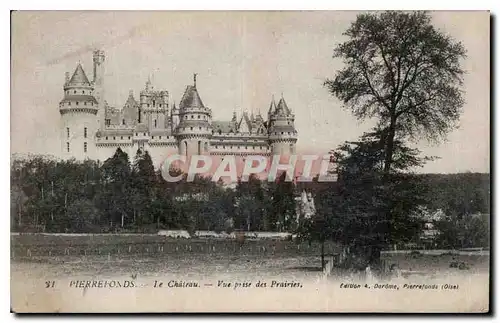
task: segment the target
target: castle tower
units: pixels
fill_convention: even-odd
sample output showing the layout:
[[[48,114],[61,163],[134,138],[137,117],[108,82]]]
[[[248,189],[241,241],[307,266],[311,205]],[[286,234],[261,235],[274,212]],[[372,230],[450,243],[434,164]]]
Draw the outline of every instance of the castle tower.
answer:
[[[187,86],[184,94],[179,105],[179,123],[174,131],[178,142],[179,154],[187,156],[198,154],[209,154],[209,141],[212,135],[211,118],[211,114],[209,109],[205,107],[198,93],[196,86],[196,74],[194,74],[194,84]]]
[[[171,110],[170,120],[171,120],[171,127],[172,134],[179,123],[179,111],[176,106],[175,101]]]
[[[168,91],[155,91],[149,78],[145,85],[145,89],[140,92],[140,100],[139,123],[146,125],[148,129],[154,132],[155,130],[162,131],[166,129],[168,116],[168,109],[169,95]]]
[[[283,97],[282,97],[276,107],[273,97],[268,113],[268,129],[269,141],[271,148],[272,154],[277,155],[288,155],[296,153],[297,132],[294,125],[295,116],[288,107]]]
[[[94,92],[94,88],[88,79],[81,65],[82,64],[78,64],[71,78],[67,72],[64,87],[64,96],[59,105],[59,109],[61,116],[61,145],[63,156],[67,158],[74,157],[79,160],[96,158],[94,141],[96,132],[99,128],[98,117],[99,106]]]
[[[93,53],[93,79],[92,84],[94,88],[94,96],[98,103],[99,110],[98,115],[99,129],[104,129],[105,125],[105,107],[104,100],[105,102],[104,91],[104,76],[105,68],[104,70],[105,55],[104,51],[100,50],[95,50]]]

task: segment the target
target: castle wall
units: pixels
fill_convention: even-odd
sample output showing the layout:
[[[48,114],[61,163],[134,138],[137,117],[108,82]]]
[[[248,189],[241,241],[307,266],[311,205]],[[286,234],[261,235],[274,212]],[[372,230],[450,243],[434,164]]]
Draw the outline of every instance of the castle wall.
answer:
[[[97,158],[101,163],[112,157],[118,148],[121,148],[121,150],[128,154],[130,163],[132,163],[136,154],[139,145],[125,144],[119,144],[117,143],[115,144],[98,145],[96,148],[96,152]]]
[[[174,140],[174,142],[168,145],[150,145],[149,144],[147,148],[145,148],[150,154],[152,158],[155,169],[159,168],[167,157],[171,155],[178,154],[178,148],[176,143]]]

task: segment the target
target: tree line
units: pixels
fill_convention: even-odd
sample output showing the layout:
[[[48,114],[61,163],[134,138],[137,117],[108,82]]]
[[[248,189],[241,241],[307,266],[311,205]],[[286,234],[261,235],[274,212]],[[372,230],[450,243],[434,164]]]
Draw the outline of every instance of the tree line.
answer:
[[[268,183],[252,175],[248,181],[238,181],[234,187],[229,187],[222,182],[215,183],[209,178],[197,176],[192,183],[186,181],[186,173],[180,182],[172,183],[164,180],[159,170],[155,170],[149,152],[138,150],[131,164],[127,154],[118,148],[112,157],[103,162],[95,161],[58,160],[42,156],[25,159],[13,159],[11,165],[11,228],[17,231],[72,232],[155,232],[159,229],[205,230],[226,231],[235,229],[254,231],[288,231],[292,229],[296,206],[294,185],[284,181],[285,172],[276,182]]]

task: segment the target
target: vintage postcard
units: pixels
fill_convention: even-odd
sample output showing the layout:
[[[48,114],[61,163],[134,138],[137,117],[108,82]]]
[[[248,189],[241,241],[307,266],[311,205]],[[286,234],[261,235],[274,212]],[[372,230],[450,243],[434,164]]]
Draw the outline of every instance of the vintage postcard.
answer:
[[[17,313],[253,312],[400,313],[487,313],[490,309],[490,13],[485,11],[211,11],[14,11],[11,15],[11,290],[11,309]]]

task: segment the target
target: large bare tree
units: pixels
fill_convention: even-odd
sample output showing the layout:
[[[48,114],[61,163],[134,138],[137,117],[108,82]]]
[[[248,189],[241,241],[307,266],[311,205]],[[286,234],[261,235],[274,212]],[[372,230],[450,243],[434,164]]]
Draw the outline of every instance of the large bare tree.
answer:
[[[424,138],[433,141],[441,139],[456,126],[464,102],[461,89],[464,71],[461,67],[461,61],[467,55],[463,45],[432,26],[430,13],[424,12],[390,12],[360,14],[343,35],[349,38],[335,48],[334,57],[343,59],[345,67],[339,71],[333,80],[327,80],[325,84],[333,95],[340,99],[346,108],[352,111],[353,115],[359,119],[377,118],[377,128],[384,134],[381,139],[384,144],[384,174],[390,173],[393,160],[395,139],[403,140]]]

